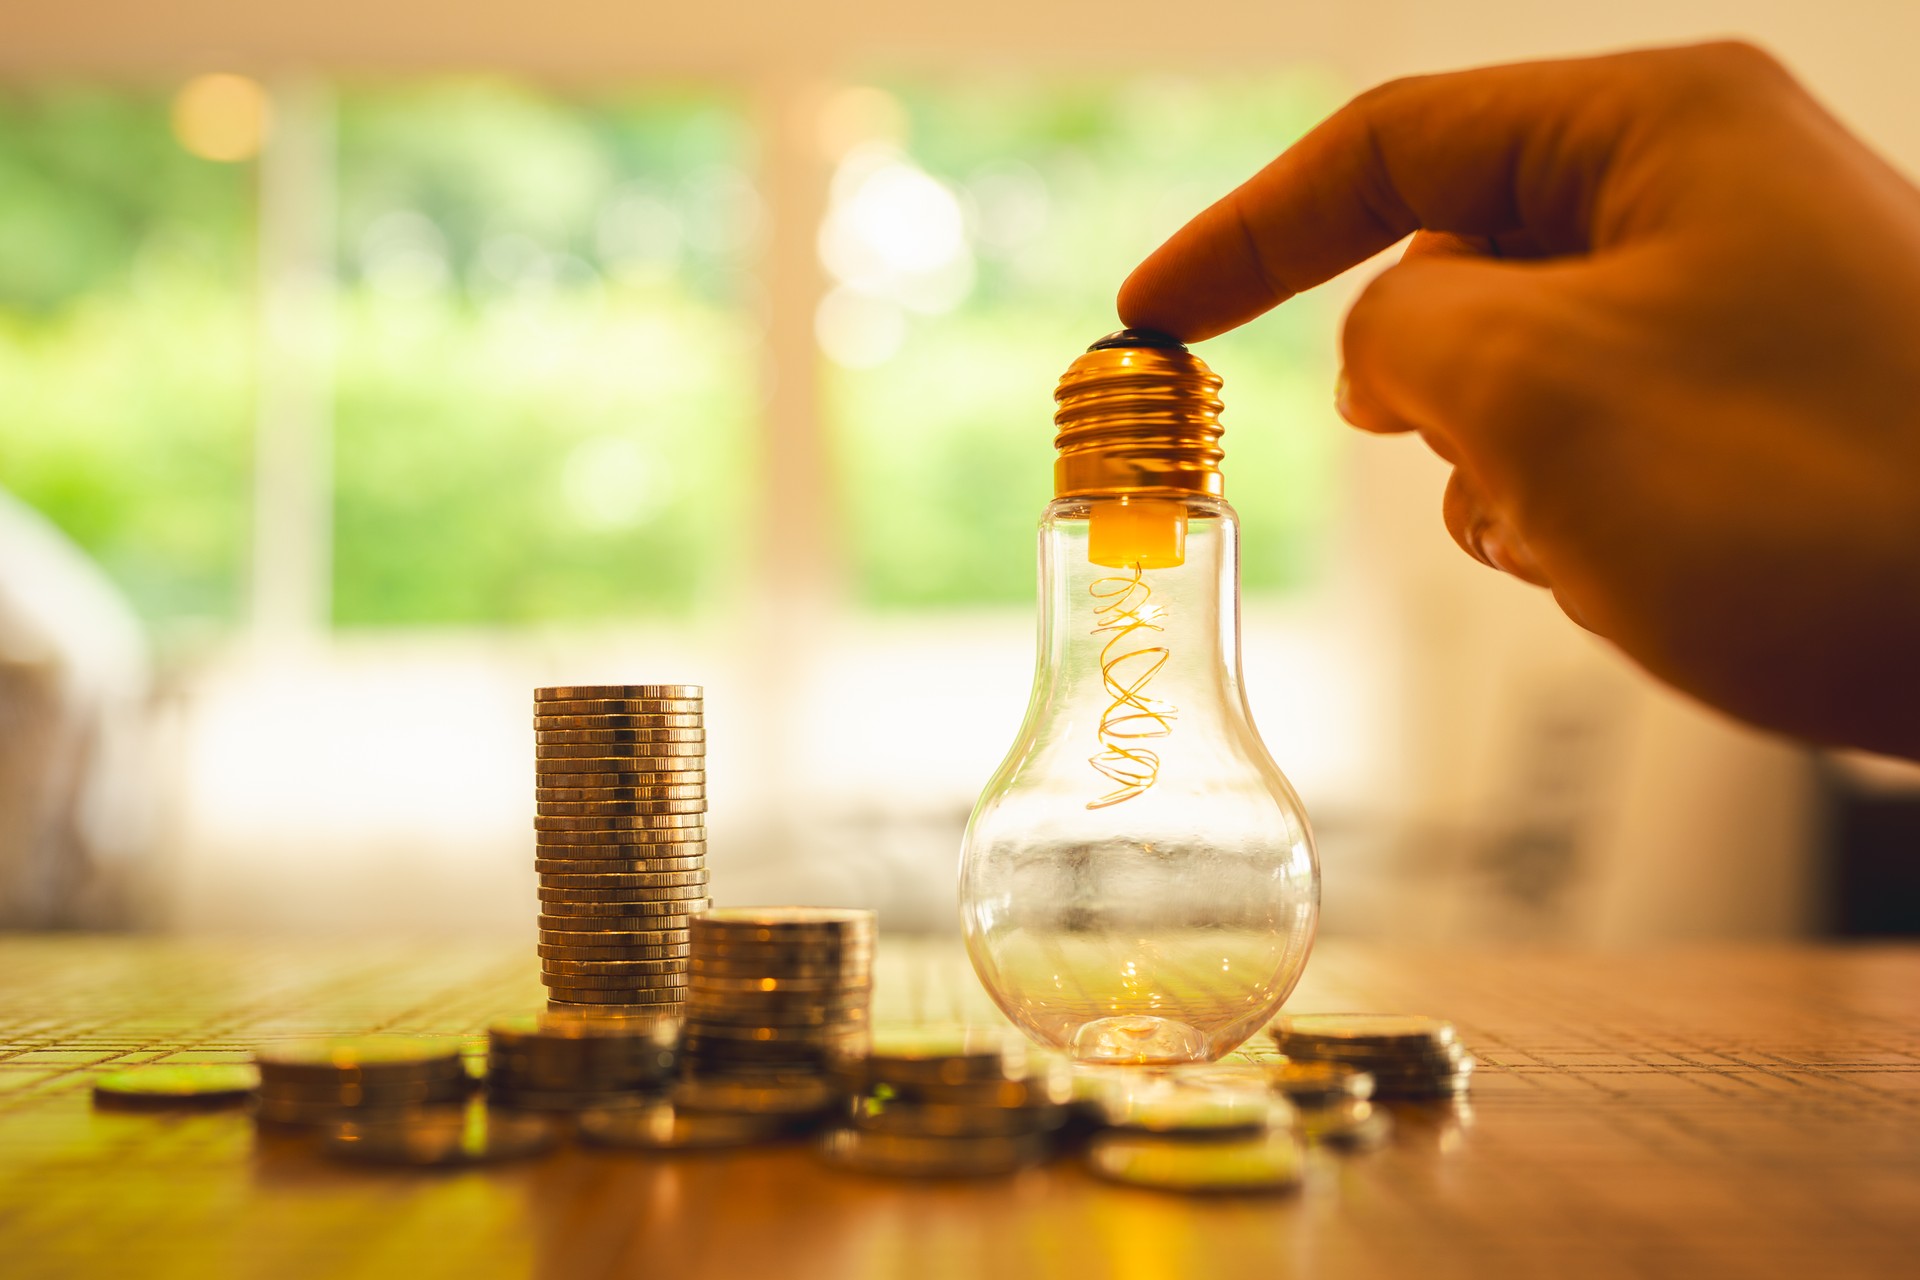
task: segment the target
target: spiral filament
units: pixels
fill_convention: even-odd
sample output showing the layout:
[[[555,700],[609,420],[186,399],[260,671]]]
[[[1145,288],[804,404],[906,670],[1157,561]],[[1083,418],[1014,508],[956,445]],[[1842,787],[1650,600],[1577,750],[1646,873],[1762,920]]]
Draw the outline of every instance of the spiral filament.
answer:
[[[1107,636],[1100,655],[1102,681],[1110,702],[1101,715],[1097,731],[1102,748],[1088,763],[1116,785],[1113,791],[1087,804],[1088,809],[1106,808],[1133,798],[1152,787],[1160,774],[1161,760],[1158,752],[1135,743],[1170,736],[1177,708],[1146,696],[1144,690],[1171,657],[1165,646],[1150,644],[1131,647],[1136,638],[1145,642],[1144,632],[1161,632],[1164,609],[1151,603],[1152,589],[1145,581],[1143,563],[1136,560],[1129,575],[1096,578],[1088,588],[1096,600],[1094,636]]]

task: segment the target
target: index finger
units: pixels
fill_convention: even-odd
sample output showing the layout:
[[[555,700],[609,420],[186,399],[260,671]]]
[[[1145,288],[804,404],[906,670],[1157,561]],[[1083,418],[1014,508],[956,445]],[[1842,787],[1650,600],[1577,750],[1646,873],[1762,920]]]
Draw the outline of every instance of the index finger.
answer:
[[[1246,183],[1201,213],[1137,267],[1120,289],[1119,311],[1124,323],[1196,341],[1237,326],[1423,228],[1469,236],[1525,235],[1551,254],[1591,248],[1596,210],[1646,97],[1639,90],[1671,75],[1674,59],[1703,51],[1677,49],[1562,61],[1518,64],[1394,81],[1363,94],[1328,118]]]

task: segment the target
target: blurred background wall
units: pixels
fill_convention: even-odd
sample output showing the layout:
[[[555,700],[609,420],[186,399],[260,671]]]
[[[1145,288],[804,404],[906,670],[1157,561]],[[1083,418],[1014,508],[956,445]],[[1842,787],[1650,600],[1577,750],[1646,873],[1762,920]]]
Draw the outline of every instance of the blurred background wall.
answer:
[[[951,929],[953,859],[968,807],[1018,726],[1031,669],[1033,523],[1049,495],[1052,381],[1087,341],[1114,327],[1112,291],[1144,252],[1356,90],[1393,74],[1737,33],[1767,44],[1906,172],[1920,171],[1910,71],[1920,12],[1912,3],[1625,0],[1602,6],[1388,0],[1313,6],[1235,0],[1186,11],[1134,0],[899,6],[868,0],[694,5],[337,0],[323,7],[81,0],[0,13],[0,483],[19,504],[19,536],[0,537],[0,657],[8,767],[35,784],[0,793],[0,923],[291,931],[500,931],[531,927],[529,686],[566,681],[698,681],[708,686],[714,882],[720,900],[865,902],[896,929]],[[1534,937],[1606,942],[1850,929],[1846,902],[1883,900],[1848,847],[1911,851],[1910,769],[1812,756],[1668,695],[1558,616],[1545,597],[1460,557],[1437,519],[1444,470],[1413,442],[1358,439],[1330,411],[1337,320],[1363,269],[1202,350],[1226,382],[1229,493],[1245,521],[1246,670],[1257,722],[1316,817],[1329,931],[1403,938]]]

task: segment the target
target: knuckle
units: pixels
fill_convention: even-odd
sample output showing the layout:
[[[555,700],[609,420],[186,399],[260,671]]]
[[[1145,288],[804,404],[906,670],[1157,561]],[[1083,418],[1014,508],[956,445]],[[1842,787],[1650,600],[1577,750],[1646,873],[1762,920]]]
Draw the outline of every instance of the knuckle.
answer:
[[[1745,40],[1725,40],[1666,51],[1654,83],[1654,94],[1666,109],[1675,113],[1699,113],[1711,118],[1745,110],[1792,90],[1796,84],[1790,72],[1770,52]]]

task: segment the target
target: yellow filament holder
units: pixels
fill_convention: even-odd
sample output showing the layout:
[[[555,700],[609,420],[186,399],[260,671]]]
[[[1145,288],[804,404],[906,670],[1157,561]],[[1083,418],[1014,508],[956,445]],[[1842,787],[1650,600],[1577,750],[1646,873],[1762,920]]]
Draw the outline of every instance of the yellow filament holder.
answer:
[[[1187,497],[1223,495],[1219,377],[1180,343],[1162,334],[1125,329],[1098,341],[1069,367],[1056,388],[1055,497],[1089,499],[1089,560],[1099,566],[1146,569],[1174,567],[1183,564]]]

